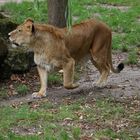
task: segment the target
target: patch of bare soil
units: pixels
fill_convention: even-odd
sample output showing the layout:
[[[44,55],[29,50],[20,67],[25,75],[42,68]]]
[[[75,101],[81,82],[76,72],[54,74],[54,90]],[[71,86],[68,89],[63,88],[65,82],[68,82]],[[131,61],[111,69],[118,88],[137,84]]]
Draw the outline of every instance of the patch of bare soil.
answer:
[[[137,21],[138,21],[139,24],[140,22],[140,18],[139,16]]]
[[[108,76],[108,81],[107,86],[103,88],[99,88],[95,86],[95,83],[99,76],[99,73],[91,63],[89,62],[88,64],[87,73],[86,77],[83,76],[78,82],[80,83],[80,87],[76,89],[70,90],[65,89],[61,86],[57,86],[57,87],[54,86],[48,89],[47,96],[48,94],[47,98],[41,99],[37,99],[39,100],[52,100],[53,102],[60,103],[63,99],[68,98],[73,99],[77,99],[82,96],[89,100],[89,101],[95,98],[99,98],[110,97],[120,102],[126,102],[131,101],[131,100],[136,98],[140,98],[140,68],[137,66],[131,66],[125,65],[124,71],[120,71],[122,72],[118,74],[111,73],[109,77]],[[36,101],[38,100],[36,99],[32,99],[30,94],[26,94],[28,95],[19,98],[15,97],[7,100],[3,100],[0,102],[0,106],[7,105],[13,105],[25,103],[28,103]],[[125,61],[127,58],[127,54],[123,53],[117,53],[113,54],[113,62],[114,66],[115,66],[122,61]],[[39,84],[38,78],[33,78],[33,77],[31,72],[27,77],[29,81],[32,81],[32,86]],[[35,88],[31,89],[35,91]]]
[[[101,7],[109,9],[116,9],[121,11],[122,12],[126,12],[131,8],[128,6],[117,5],[107,4],[100,4]]]
[[[38,129],[35,125],[34,127],[27,128],[23,127],[15,127],[11,128],[11,131],[15,134],[19,135],[19,134],[23,136],[29,135],[38,134],[39,135],[43,133],[43,132],[40,131],[39,128]]]

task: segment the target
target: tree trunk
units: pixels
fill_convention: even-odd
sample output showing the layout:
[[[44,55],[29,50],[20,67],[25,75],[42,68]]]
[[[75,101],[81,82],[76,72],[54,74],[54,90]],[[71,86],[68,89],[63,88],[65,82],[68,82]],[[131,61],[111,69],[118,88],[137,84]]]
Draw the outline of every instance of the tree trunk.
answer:
[[[65,13],[68,2],[68,0],[48,0],[48,22],[49,24],[62,28],[60,27],[65,27],[66,25],[66,20]]]

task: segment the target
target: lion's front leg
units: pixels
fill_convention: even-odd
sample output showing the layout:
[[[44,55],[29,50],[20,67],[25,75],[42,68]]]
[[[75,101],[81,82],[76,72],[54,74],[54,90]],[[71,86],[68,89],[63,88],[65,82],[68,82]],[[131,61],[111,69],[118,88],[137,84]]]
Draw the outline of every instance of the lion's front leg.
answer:
[[[73,58],[70,58],[68,62],[63,66],[63,72],[64,70],[63,77],[63,84],[65,88],[69,89],[73,89],[78,87],[78,84],[74,84],[73,82],[74,78],[74,72],[75,62]]]
[[[41,85],[41,87],[39,91],[40,92],[36,92],[32,94],[32,97],[35,98],[39,98],[46,97],[47,81],[47,75],[48,75],[46,70],[45,69],[38,66],[39,67],[37,67],[40,79]]]

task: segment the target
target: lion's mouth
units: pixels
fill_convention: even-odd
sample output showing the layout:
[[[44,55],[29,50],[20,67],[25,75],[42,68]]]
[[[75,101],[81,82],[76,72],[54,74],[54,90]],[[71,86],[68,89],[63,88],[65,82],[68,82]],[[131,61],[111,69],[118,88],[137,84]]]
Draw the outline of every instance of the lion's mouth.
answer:
[[[15,43],[13,43],[11,44],[12,48],[16,48],[19,47],[19,44]]]
[[[21,46],[17,43],[15,42],[11,43],[15,45],[18,47]]]
[[[19,47],[23,47],[26,46],[26,43],[20,43],[22,42],[18,43],[14,41],[12,42],[11,42],[13,46]]]
[[[11,41],[12,47],[16,48],[14,47],[19,47],[20,45],[13,40],[12,41],[11,37],[9,37],[10,43]]]

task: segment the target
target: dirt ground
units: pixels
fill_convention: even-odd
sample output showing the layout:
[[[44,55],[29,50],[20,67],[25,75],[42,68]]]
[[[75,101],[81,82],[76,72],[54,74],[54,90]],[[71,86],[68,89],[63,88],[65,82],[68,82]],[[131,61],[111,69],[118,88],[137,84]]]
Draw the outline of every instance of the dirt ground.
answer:
[[[77,99],[83,95],[86,99],[91,100],[92,98],[96,98],[113,97],[116,101],[123,102],[129,102],[134,99],[136,98],[140,99],[140,67],[135,65],[125,65],[125,69],[118,74],[110,73],[110,77],[109,75],[108,80],[107,86],[103,88],[99,88],[95,86],[95,82],[98,78],[99,77],[99,73],[95,68],[90,62],[88,62],[87,69],[87,75],[85,76],[81,76],[80,80],[78,82],[80,83],[80,87],[76,89],[72,90],[67,90],[62,87],[64,86],[54,86],[50,88],[49,86],[46,99],[56,102],[61,102],[64,98]],[[7,100],[4,100],[0,101],[0,106],[14,104],[18,104],[22,103],[33,102],[37,100],[38,99],[32,99],[31,94],[31,93],[25,96],[19,97],[11,97]],[[119,52],[113,54],[113,65],[116,66],[119,62],[124,61],[126,61],[127,57],[127,53],[119,53]],[[31,73],[29,73],[27,79],[39,85],[39,81],[32,78]],[[44,99],[39,99],[42,100],[46,100]]]

